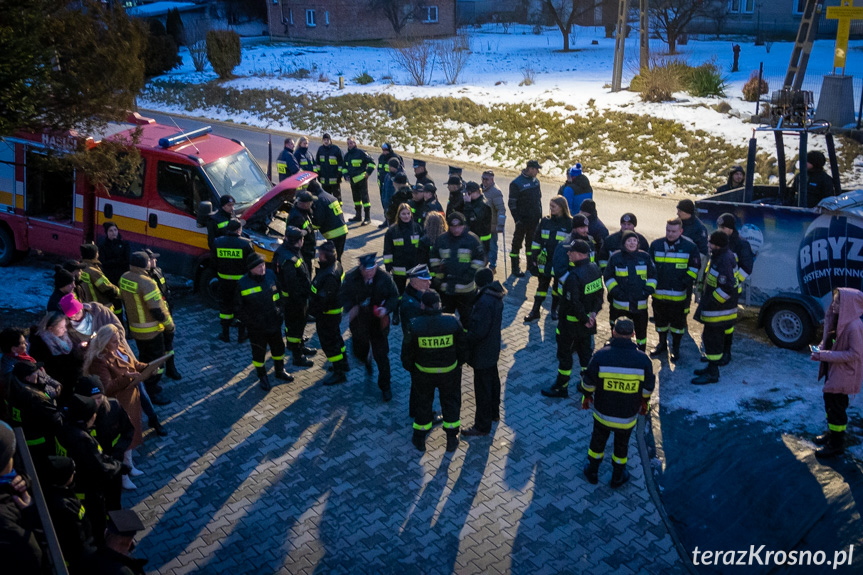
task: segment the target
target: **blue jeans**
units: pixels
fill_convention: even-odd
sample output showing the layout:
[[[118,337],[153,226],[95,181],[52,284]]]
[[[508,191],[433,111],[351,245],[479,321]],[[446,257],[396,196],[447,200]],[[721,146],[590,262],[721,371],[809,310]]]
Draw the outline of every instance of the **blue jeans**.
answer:
[[[142,409],[145,415],[150,419],[157,419],[157,415],[155,411],[154,407],[148,394],[145,387],[143,382],[139,382],[138,387],[141,401]]]
[[[498,250],[498,233],[492,233],[489,245],[488,255],[488,264],[490,268],[495,269],[497,264]]]

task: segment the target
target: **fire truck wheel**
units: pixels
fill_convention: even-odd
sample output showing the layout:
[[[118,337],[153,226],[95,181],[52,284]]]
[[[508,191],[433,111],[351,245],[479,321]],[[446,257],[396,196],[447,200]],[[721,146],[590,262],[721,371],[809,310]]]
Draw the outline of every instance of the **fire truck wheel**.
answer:
[[[789,349],[800,349],[810,343],[814,335],[814,327],[808,313],[801,306],[792,304],[776,305],[769,312],[764,326],[768,336],[773,343],[779,347]]]
[[[200,273],[198,288],[202,303],[213,309],[218,309],[218,277],[214,269],[210,266],[206,266]]]

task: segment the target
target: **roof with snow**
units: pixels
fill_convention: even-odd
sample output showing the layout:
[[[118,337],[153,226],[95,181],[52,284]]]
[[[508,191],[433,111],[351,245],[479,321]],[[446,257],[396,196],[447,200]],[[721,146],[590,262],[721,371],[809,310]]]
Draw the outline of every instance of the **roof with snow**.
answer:
[[[141,5],[127,9],[127,14],[134,17],[148,18],[165,15],[172,10],[176,8],[179,12],[183,12],[193,10],[203,9],[203,6],[188,2],[176,2],[164,1]]]

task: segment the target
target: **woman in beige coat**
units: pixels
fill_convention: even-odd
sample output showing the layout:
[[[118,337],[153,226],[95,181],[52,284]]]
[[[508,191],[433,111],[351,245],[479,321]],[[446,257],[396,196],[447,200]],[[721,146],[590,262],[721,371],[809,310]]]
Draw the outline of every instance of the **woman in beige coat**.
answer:
[[[141,399],[138,388],[137,376],[148,365],[139,361],[122,346],[119,332],[114,325],[109,324],[100,328],[89,346],[84,365],[85,374],[98,376],[104,387],[106,396],[116,398],[128,415],[135,429],[133,439],[129,449],[125,453],[124,462],[132,468],[131,476],[138,476],[144,473],[135,468],[132,458],[133,450],[143,443],[142,434],[142,412]],[[128,490],[136,488],[127,475],[123,477],[123,487]]]

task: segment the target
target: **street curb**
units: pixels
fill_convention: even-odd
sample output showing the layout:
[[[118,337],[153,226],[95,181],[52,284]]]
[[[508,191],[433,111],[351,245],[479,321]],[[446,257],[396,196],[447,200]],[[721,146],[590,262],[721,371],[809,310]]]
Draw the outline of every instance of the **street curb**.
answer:
[[[673,543],[684,566],[691,575],[698,575],[698,571],[692,562],[689,553],[682,543],[675,527],[665,509],[654,478],[650,457],[645,438],[645,431],[647,416],[638,418],[637,427],[637,443],[644,474],[645,484],[651,499],[656,507],[672,539]],[[653,434],[652,424],[649,431]]]

